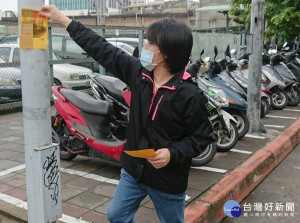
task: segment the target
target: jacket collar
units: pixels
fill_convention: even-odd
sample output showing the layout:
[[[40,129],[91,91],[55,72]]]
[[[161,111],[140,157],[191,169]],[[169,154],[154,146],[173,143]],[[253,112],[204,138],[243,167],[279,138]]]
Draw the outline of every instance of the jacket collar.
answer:
[[[191,78],[191,76],[188,72],[183,69],[175,73],[173,77],[166,83],[163,86],[167,87],[173,90],[175,90],[181,82],[187,80]],[[154,84],[154,80],[153,82],[154,77],[154,73],[152,72],[146,71],[148,70],[144,70],[143,69],[142,76],[150,80],[152,84]]]

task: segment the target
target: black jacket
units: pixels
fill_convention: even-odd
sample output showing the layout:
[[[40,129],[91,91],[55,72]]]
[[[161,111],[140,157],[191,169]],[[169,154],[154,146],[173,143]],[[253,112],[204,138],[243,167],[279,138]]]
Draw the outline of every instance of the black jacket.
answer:
[[[129,126],[127,130],[127,142],[125,146],[125,150],[133,150],[153,148],[156,150],[160,148],[168,148],[171,155],[171,162],[165,167],[160,169],[156,169],[145,159],[131,157],[123,152],[121,158],[122,167],[132,176],[138,181],[166,193],[177,194],[184,192],[187,188],[188,176],[192,158],[200,154],[207,145],[213,142],[212,133],[212,129],[205,106],[207,100],[201,91],[191,79],[189,74],[183,70],[177,73],[165,84],[158,89],[156,93],[153,92],[153,72],[150,72],[143,68],[139,59],[128,55],[118,48],[110,44],[102,37],[79,23],[72,21],[67,28],[67,30],[76,43],[84,49],[88,54],[130,87],[132,94],[131,98],[130,119]]]

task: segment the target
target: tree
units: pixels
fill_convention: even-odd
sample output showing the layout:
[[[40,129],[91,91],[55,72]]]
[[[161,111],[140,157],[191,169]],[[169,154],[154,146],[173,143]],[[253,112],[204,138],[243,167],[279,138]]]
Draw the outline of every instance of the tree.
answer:
[[[300,1],[296,0],[265,0],[265,28],[266,26],[265,35],[267,37],[276,37],[280,42],[288,40],[294,40],[297,36],[299,39],[300,33]],[[249,28],[251,16],[251,0],[231,0],[231,7],[230,14],[235,22],[245,24],[248,30]],[[244,10],[241,10],[240,4],[244,4]]]

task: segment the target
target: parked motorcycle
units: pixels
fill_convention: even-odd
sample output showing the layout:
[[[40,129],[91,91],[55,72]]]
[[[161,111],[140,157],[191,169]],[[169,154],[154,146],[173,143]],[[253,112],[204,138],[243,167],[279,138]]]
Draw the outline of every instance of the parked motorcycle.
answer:
[[[237,121],[237,126],[238,130],[239,138],[241,138],[245,136],[249,129],[249,121],[246,115],[247,104],[246,99],[247,99],[247,95],[243,89],[237,84],[232,79],[223,69],[226,68],[226,63],[224,66],[224,60],[220,60],[219,62],[215,61],[209,62],[209,66],[207,74],[210,80],[222,88],[222,89],[229,98],[229,107],[225,107],[221,109],[223,109],[231,114]],[[216,58],[218,51],[216,47],[214,47],[215,57]]]
[[[212,123],[213,128],[218,137],[217,142],[217,147],[218,151],[223,152],[228,151],[236,145],[238,138],[238,131],[236,126],[237,122],[232,116],[221,108],[228,107],[228,100],[222,89],[217,86],[207,78],[198,76],[198,73],[201,67],[201,64],[204,62],[201,57],[204,51],[202,51],[199,58],[195,61],[190,64],[187,68],[187,70],[191,75],[197,82],[200,89],[204,92],[208,99],[208,103],[206,107],[210,115],[210,119]]]
[[[116,113],[112,105],[108,101],[98,100],[85,93],[65,88],[61,86],[53,86],[52,89],[54,97],[55,107],[57,112],[55,116],[52,116],[52,140],[60,145],[60,157],[64,160],[72,160],[78,155],[82,155],[92,157],[97,157],[111,161],[120,161],[120,156],[125,143],[125,131],[123,134],[115,135],[114,133],[119,131],[117,122],[115,117]]]
[[[270,63],[270,59],[267,55],[263,55],[262,77],[262,79],[266,81],[263,81],[263,85],[269,92],[270,90],[271,98],[271,106],[275,109],[282,109],[287,106],[288,102],[288,96],[284,89],[285,89],[286,86],[284,80],[277,73],[274,69],[269,63]]]
[[[299,49],[292,52],[285,53],[285,61],[287,66],[295,76],[298,82],[300,82],[300,49]]]
[[[244,59],[232,59],[229,50],[229,44],[225,52],[225,57],[229,57],[229,61],[227,61],[227,66],[226,70],[228,75],[247,93],[248,87],[248,78],[245,77],[245,70],[243,74],[242,69],[246,70],[248,64],[248,60]],[[261,118],[265,116],[268,113],[271,106],[270,95],[269,97],[268,92],[262,84],[261,87],[261,113],[260,111]],[[246,54],[245,56],[241,55],[241,58],[245,58]],[[233,52],[236,50],[234,49],[231,51]]]

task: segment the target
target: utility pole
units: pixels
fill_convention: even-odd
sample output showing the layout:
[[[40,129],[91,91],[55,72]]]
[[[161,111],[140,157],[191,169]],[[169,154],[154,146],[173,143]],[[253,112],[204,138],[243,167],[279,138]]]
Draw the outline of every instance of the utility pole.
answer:
[[[252,0],[251,12],[251,16],[250,33],[252,36],[252,43],[250,42],[252,53],[249,60],[249,75],[248,79],[249,85],[247,93],[247,100],[248,104],[247,111],[247,115],[250,123],[249,130],[250,133],[266,132],[266,130],[262,123],[260,118],[261,100],[261,83],[262,61],[263,45],[264,23],[264,0]]]
[[[20,50],[20,56],[22,80],[23,121],[24,131],[25,162],[26,170],[26,187],[27,197],[28,219],[28,223],[43,223],[55,221],[62,216],[61,203],[61,186],[60,169],[59,148],[57,144],[52,144],[52,139],[50,111],[50,98],[51,94],[49,90],[50,86],[49,68],[48,61],[47,49],[34,49],[32,47]],[[35,30],[41,27],[33,26],[34,21],[42,22],[44,21],[27,15],[28,21],[26,25],[26,30],[21,23],[21,8],[34,9],[38,11],[45,2],[42,0],[18,0],[19,30],[20,35],[26,31],[26,40],[30,41],[27,34],[31,30],[33,38],[33,33],[38,34],[47,32],[47,29],[37,31]]]

